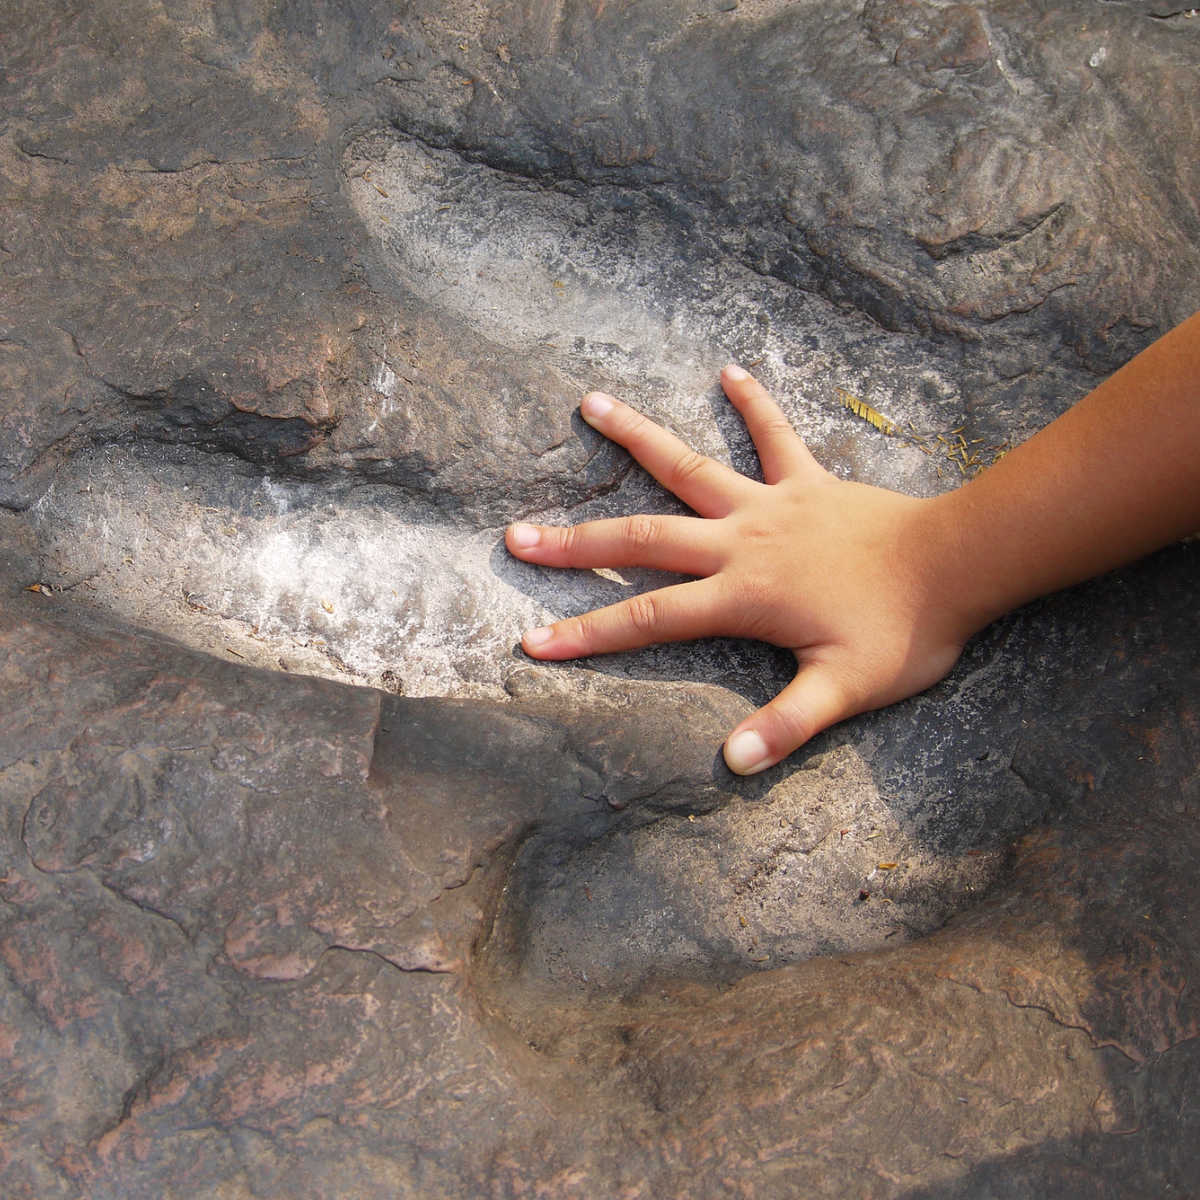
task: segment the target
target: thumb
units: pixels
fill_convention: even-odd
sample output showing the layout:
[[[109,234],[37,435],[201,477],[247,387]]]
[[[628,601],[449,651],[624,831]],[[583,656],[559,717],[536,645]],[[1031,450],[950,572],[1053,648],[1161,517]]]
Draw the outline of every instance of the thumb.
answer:
[[[739,775],[755,774],[776,764],[823,729],[852,714],[845,692],[831,669],[823,665],[811,665],[802,668],[791,682],[773,699],[739,725],[725,741],[724,758],[730,770]]]

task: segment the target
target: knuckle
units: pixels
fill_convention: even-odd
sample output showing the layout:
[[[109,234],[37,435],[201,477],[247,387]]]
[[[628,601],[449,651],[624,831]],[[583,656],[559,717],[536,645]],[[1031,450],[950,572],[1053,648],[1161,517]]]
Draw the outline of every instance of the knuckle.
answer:
[[[560,531],[560,548],[566,555],[571,556],[577,553],[581,547],[581,540],[578,526],[568,526]]]
[[[640,633],[646,634],[653,633],[656,629],[659,623],[661,615],[659,604],[651,592],[631,598],[626,604],[627,616],[632,627]]]
[[[683,485],[692,479],[703,470],[707,462],[704,456],[693,450],[688,450],[679,456],[672,467],[671,476],[673,488]]]
[[[627,407],[624,411],[624,432],[625,436],[635,439],[640,437],[652,428],[652,422],[640,412]]]
[[[788,436],[796,436],[795,431],[786,418],[781,415],[773,415],[761,421],[761,428],[770,437],[777,438]]]
[[[727,586],[728,593],[727,608],[734,617],[738,636],[776,643],[781,632],[779,628],[779,596],[770,578],[758,572],[745,572],[735,582],[731,581]]]
[[[798,746],[806,742],[818,731],[817,722],[805,706],[796,703],[786,704],[768,704],[767,709],[771,713],[777,733],[777,740],[780,745]]]
[[[586,647],[593,645],[599,631],[595,620],[594,613],[588,613],[580,616],[571,618],[561,623],[560,628],[564,637]]]
[[[785,693],[768,704],[780,735],[792,746],[803,744],[830,725],[870,706],[859,700],[857,690],[853,682],[847,680],[841,670],[835,671],[818,668],[818,675],[808,677],[808,683],[797,692]]]
[[[654,516],[639,514],[626,518],[623,533],[626,544],[634,551],[644,551],[652,547],[659,539],[661,524]]]

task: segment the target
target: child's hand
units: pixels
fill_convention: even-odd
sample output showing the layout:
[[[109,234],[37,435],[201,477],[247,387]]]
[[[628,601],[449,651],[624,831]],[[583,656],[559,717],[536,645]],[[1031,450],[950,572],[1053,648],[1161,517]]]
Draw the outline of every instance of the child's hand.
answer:
[[[699,517],[639,516],[591,522],[570,528],[513,525],[505,537],[510,552],[526,561],[560,567],[647,567],[703,577],[652,592],[524,634],[523,647],[533,657],[554,660],[632,649],[659,642],[723,635],[760,639],[794,651],[800,669],[777,697],[738,726],[724,744],[725,759],[733,771],[747,775],[770,767],[824,728],[846,717],[899,700],[931,685],[948,672],[977,624],[951,604],[947,562],[953,555],[954,534],[933,502],[837,479],[820,467],[761,385],[735,365],[722,371],[722,387],[747,424],[761,461],[765,483],[760,484],[690,450],[680,440],[618,401],[597,392],[584,398],[580,411],[592,426],[625,448],[657,479],[698,513]]]

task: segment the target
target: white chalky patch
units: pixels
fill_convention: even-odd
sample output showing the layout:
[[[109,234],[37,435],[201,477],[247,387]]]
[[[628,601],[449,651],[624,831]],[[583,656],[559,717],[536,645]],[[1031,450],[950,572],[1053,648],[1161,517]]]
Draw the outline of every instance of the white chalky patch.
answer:
[[[503,529],[480,530],[408,516],[390,489],[362,487],[328,491],[317,485],[253,476],[237,466],[225,479],[219,500],[193,484],[197,466],[157,462],[151,452],[109,447],[72,458],[31,512],[44,548],[44,575],[70,599],[91,601],[141,626],[161,630],[198,647],[270,667],[358,680],[415,695],[503,695],[508,674],[529,664],[513,651],[525,629],[630,594],[625,577],[605,578],[591,572],[551,572],[515,561],[501,548]],[[645,583],[645,572],[625,572],[636,583]]]
[[[943,381],[958,369],[933,346],[920,347],[929,369],[895,370],[896,349],[914,339],[884,331],[860,314],[848,312],[720,252],[704,231],[681,228],[641,194],[626,189],[598,188],[576,196],[392,135],[367,135],[349,148],[345,163],[351,201],[377,240],[388,277],[428,304],[452,311],[493,341],[551,362],[583,388],[593,386],[588,370],[619,382],[623,397],[648,408],[704,453],[725,453],[718,429],[737,420],[708,404],[721,365],[753,346],[752,370],[766,381],[815,451],[832,444],[834,467],[854,424],[834,398],[835,387],[853,392],[903,425],[932,430],[957,425],[958,399]],[[933,494],[955,482],[914,448],[881,438],[860,438],[854,466],[858,474],[913,494]]]

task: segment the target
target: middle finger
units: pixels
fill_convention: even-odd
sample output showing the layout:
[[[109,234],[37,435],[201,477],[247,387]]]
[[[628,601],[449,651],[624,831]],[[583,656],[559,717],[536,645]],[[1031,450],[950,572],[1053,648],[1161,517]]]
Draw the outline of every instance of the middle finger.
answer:
[[[705,577],[718,571],[724,562],[714,522],[694,517],[640,514],[633,516],[592,521],[569,527],[537,526],[523,523],[509,527],[505,542],[513,554],[524,560],[550,566],[583,568],[637,566]]]

